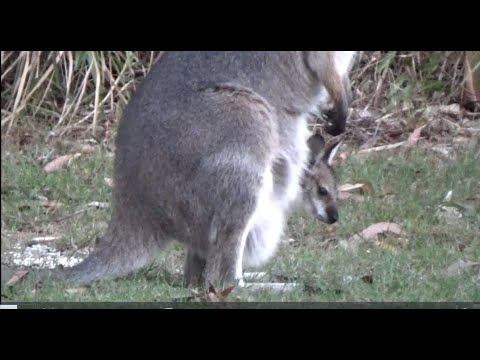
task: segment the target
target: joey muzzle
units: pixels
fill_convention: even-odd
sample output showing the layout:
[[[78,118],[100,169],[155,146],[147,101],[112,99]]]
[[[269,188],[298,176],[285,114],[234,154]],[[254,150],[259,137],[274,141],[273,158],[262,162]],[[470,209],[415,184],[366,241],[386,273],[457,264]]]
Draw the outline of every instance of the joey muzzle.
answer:
[[[327,212],[327,219],[325,219],[325,222],[329,224],[332,224],[338,221],[338,212],[336,208],[328,208],[326,212]]]

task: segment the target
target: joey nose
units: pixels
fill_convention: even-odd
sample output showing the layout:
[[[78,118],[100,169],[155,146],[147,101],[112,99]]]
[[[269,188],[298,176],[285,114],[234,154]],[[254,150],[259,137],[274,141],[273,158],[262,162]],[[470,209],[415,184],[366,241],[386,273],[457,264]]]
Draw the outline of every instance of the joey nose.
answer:
[[[330,224],[332,224],[338,221],[338,213],[337,209],[329,209],[327,212],[329,222],[328,220],[329,225]]]

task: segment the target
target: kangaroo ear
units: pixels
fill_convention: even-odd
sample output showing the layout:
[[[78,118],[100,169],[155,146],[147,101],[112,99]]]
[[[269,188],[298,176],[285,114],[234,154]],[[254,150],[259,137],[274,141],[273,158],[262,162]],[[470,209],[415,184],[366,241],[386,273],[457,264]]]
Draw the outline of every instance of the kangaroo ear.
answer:
[[[304,174],[301,179],[300,181],[300,185],[303,189],[304,188],[307,186],[307,179],[313,177],[313,175],[312,171],[308,169],[304,169]]]
[[[323,159],[328,165],[332,166],[333,162],[333,161],[342,142],[342,140],[340,140],[340,141],[332,143],[328,145],[327,146],[324,153],[323,154]]]
[[[311,154],[310,155],[310,164],[312,165],[317,159],[322,154],[325,147],[325,141],[323,137],[319,134],[313,134],[308,140],[308,145],[310,149]]]

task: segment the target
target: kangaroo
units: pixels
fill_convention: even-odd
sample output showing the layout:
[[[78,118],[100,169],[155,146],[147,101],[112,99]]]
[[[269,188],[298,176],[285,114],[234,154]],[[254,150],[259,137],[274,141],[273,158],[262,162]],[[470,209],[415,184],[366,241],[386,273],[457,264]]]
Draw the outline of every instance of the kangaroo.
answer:
[[[78,284],[87,284],[97,280],[123,277],[146,266],[165,245],[172,241],[178,241],[188,246],[184,274],[186,285],[201,284],[242,285],[242,267],[261,265],[273,256],[282,233],[289,208],[301,192],[324,199],[334,199],[336,194],[329,167],[322,162],[314,161],[319,170],[309,170],[308,115],[320,106],[327,93],[334,105],[335,114],[327,131],[335,135],[344,132],[348,106],[347,74],[354,52],[343,53],[314,51],[265,52],[166,52],[153,67],[131,98],[119,123],[114,166],[115,185],[112,191],[112,217],[105,235],[98,239],[94,250],[82,263],[62,271],[62,279]],[[338,216],[333,205],[312,200],[309,204],[319,219],[330,223],[336,221]],[[329,159],[334,149],[329,148],[323,152]],[[312,189],[314,181],[319,181],[323,188]]]
[[[326,144],[324,138],[318,133],[310,136],[307,142],[310,151],[309,160],[300,180],[301,194],[297,199],[297,205],[303,207],[305,211],[317,219],[328,224],[333,224],[338,220],[337,199],[337,183],[335,174],[333,168],[333,161],[340,145],[342,141],[336,141]],[[248,234],[245,251],[248,261],[244,263],[244,267],[260,267],[266,260],[262,258],[262,251],[266,251],[265,259],[269,257],[268,250],[262,247],[262,231],[255,229]],[[264,273],[248,273],[250,277],[254,278],[259,274]],[[277,284],[281,289],[286,284]],[[258,288],[265,288],[261,286]]]
[[[333,169],[333,161],[340,145],[342,141],[333,142],[327,145],[321,134],[316,134],[309,138],[308,142],[311,152],[309,166],[305,171],[301,184],[302,190],[302,203],[306,211],[310,213],[319,220],[328,224],[334,224],[338,219],[338,212],[336,203],[338,194],[337,187],[337,183]]]

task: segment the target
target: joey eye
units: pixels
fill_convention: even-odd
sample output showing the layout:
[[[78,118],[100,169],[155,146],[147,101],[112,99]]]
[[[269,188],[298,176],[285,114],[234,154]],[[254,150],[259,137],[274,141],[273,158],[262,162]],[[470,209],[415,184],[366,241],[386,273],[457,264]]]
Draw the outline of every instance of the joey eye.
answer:
[[[318,190],[318,195],[323,196],[327,195],[328,193],[328,191],[323,187],[319,187]]]

